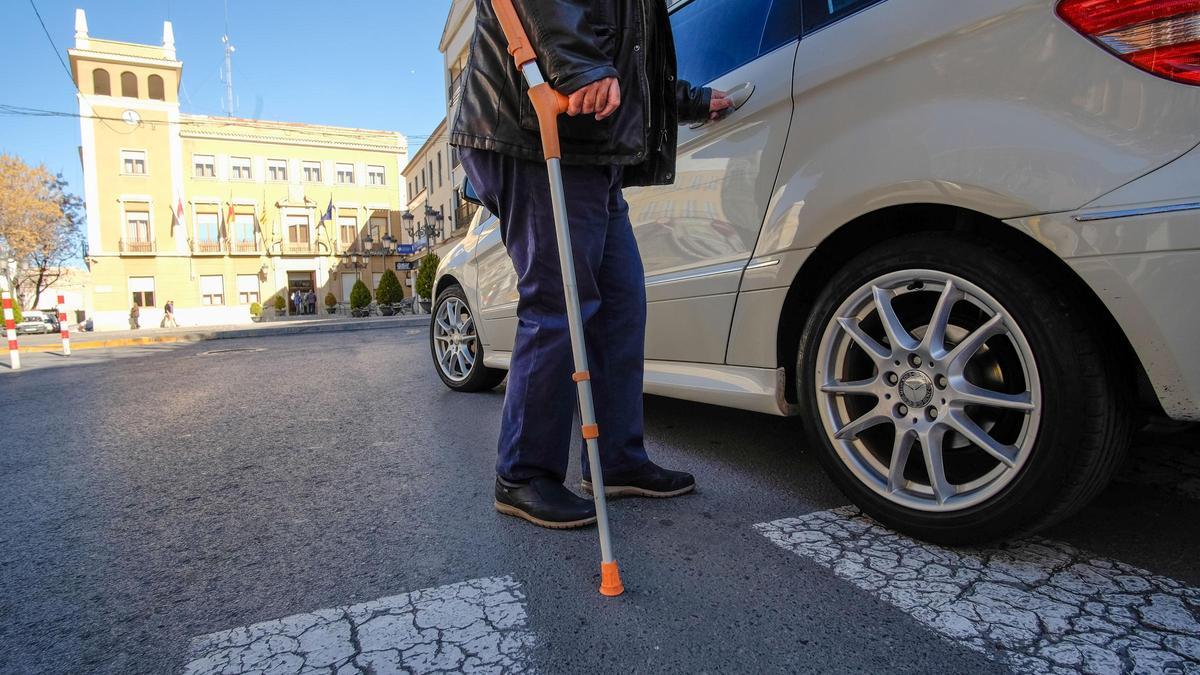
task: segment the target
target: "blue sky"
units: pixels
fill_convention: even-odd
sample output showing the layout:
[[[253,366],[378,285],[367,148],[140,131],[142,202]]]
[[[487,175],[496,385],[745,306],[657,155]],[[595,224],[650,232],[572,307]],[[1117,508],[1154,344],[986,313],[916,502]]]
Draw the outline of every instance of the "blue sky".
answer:
[[[236,48],[233,69],[238,116],[394,130],[410,135],[410,153],[415,152],[444,114],[443,60],[436,47],[451,0],[229,0],[230,35]],[[224,4],[222,0],[34,0],[65,62],[65,50],[73,44],[75,7],[86,9],[90,36],[160,45],[164,18],[173,21],[178,58],[184,62],[182,112],[222,115],[223,87],[218,74],[223,61]],[[0,103],[77,113],[74,89],[41,28],[29,0],[0,0],[0,44],[5,48],[0,73]],[[31,164],[43,163],[53,172],[63,171],[73,191],[82,195],[82,173],[78,156],[79,123],[77,118],[0,117],[0,151],[18,155]]]

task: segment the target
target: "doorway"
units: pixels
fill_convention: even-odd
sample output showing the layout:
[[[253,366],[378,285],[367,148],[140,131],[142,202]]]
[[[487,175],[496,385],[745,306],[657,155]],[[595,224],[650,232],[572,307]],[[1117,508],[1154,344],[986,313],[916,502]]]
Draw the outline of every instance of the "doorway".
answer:
[[[315,312],[316,301],[302,303],[299,307],[294,303],[295,294],[298,290],[305,299],[308,293],[315,290],[315,271],[288,271],[288,278],[287,299],[289,308],[292,314],[305,314],[311,311]]]

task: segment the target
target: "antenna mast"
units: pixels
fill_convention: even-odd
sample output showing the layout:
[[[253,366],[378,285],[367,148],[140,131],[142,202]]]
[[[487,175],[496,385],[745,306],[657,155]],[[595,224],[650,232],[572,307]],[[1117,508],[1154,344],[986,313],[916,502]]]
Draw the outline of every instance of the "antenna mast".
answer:
[[[226,115],[232,117],[234,113],[234,100],[232,66],[232,56],[235,50],[231,42],[229,35],[228,4],[228,0],[225,0],[225,30],[222,39],[224,46],[224,70],[222,76],[222,80],[225,85],[225,99],[224,106]]]

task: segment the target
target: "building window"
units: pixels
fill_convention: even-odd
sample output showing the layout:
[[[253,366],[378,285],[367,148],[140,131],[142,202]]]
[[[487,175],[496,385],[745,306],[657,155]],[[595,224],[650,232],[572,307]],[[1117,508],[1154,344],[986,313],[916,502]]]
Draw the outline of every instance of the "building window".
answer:
[[[200,286],[201,304],[210,306],[212,305],[224,305],[223,276],[219,275],[199,276]]]
[[[354,167],[352,164],[344,163],[335,163],[336,180],[338,184],[354,184],[355,180],[354,173]]]
[[[309,219],[307,215],[289,215],[287,221],[288,247],[295,249],[307,249],[309,241]]]
[[[129,277],[128,281],[131,294],[131,302],[142,307],[155,307],[154,277]]]
[[[193,155],[194,177],[203,178],[215,178],[215,159],[213,155]]]
[[[252,180],[251,161],[250,157],[230,157],[231,178],[235,180]]]
[[[126,234],[130,251],[150,251],[151,237],[149,215],[148,210],[126,210],[125,214],[126,222]]]
[[[138,85],[136,75],[130,71],[126,71],[121,74],[121,94],[123,97],[138,98]]]
[[[442,152],[439,150],[437,154],[438,178],[438,186],[442,188],[443,182],[443,171]]]
[[[372,186],[381,186],[385,185],[385,170],[383,166],[379,165],[368,165],[367,168],[368,180],[368,184]]]
[[[121,150],[122,169],[122,173],[128,175],[146,175],[146,152],[141,150]]]
[[[97,68],[93,70],[93,94],[107,96],[111,95],[110,77],[108,71],[102,68]]]
[[[256,239],[256,226],[255,217],[251,214],[241,213],[234,216],[234,238],[236,250],[240,252],[252,252],[257,250]]]
[[[321,162],[307,161],[302,163],[303,177],[304,181],[318,183],[322,181]]]
[[[220,233],[219,218],[218,213],[195,213],[194,220],[196,236],[195,243],[195,251],[199,253],[209,253],[220,252],[219,231]]]
[[[255,303],[260,301],[260,289],[258,275],[237,275],[236,279],[239,304],[248,304]]]
[[[151,74],[148,79],[148,94],[150,99],[165,101],[165,96],[164,83],[162,77],[156,74]]]
[[[288,181],[288,165],[287,160],[271,159],[267,161],[268,167],[268,178],[272,181]]]
[[[384,233],[387,233],[388,219],[383,216],[372,216],[369,220],[369,225],[370,233],[374,241],[381,242],[381,238]]]
[[[339,241],[343,244],[348,245],[354,243],[357,233],[357,217],[352,215],[350,216],[338,216]]]

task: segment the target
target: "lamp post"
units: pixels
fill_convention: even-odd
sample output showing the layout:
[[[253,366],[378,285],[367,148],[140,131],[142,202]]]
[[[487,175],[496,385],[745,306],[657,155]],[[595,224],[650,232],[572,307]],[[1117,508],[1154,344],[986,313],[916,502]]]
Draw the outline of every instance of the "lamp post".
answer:
[[[4,290],[15,293],[15,286],[12,280],[16,277],[17,271],[17,261],[13,256],[7,257],[4,272],[5,282],[5,286]]]
[[[423,223],[419,225],[414,224],[415,216],[410,212],[405,212],[402,216],[405,226],[405,230],[414,241],[419,237],[426,241],[426,246],[431,247],[431,241],[444,237],[444,221],[445,217],[440,208],[435,210],[425,205]]]

